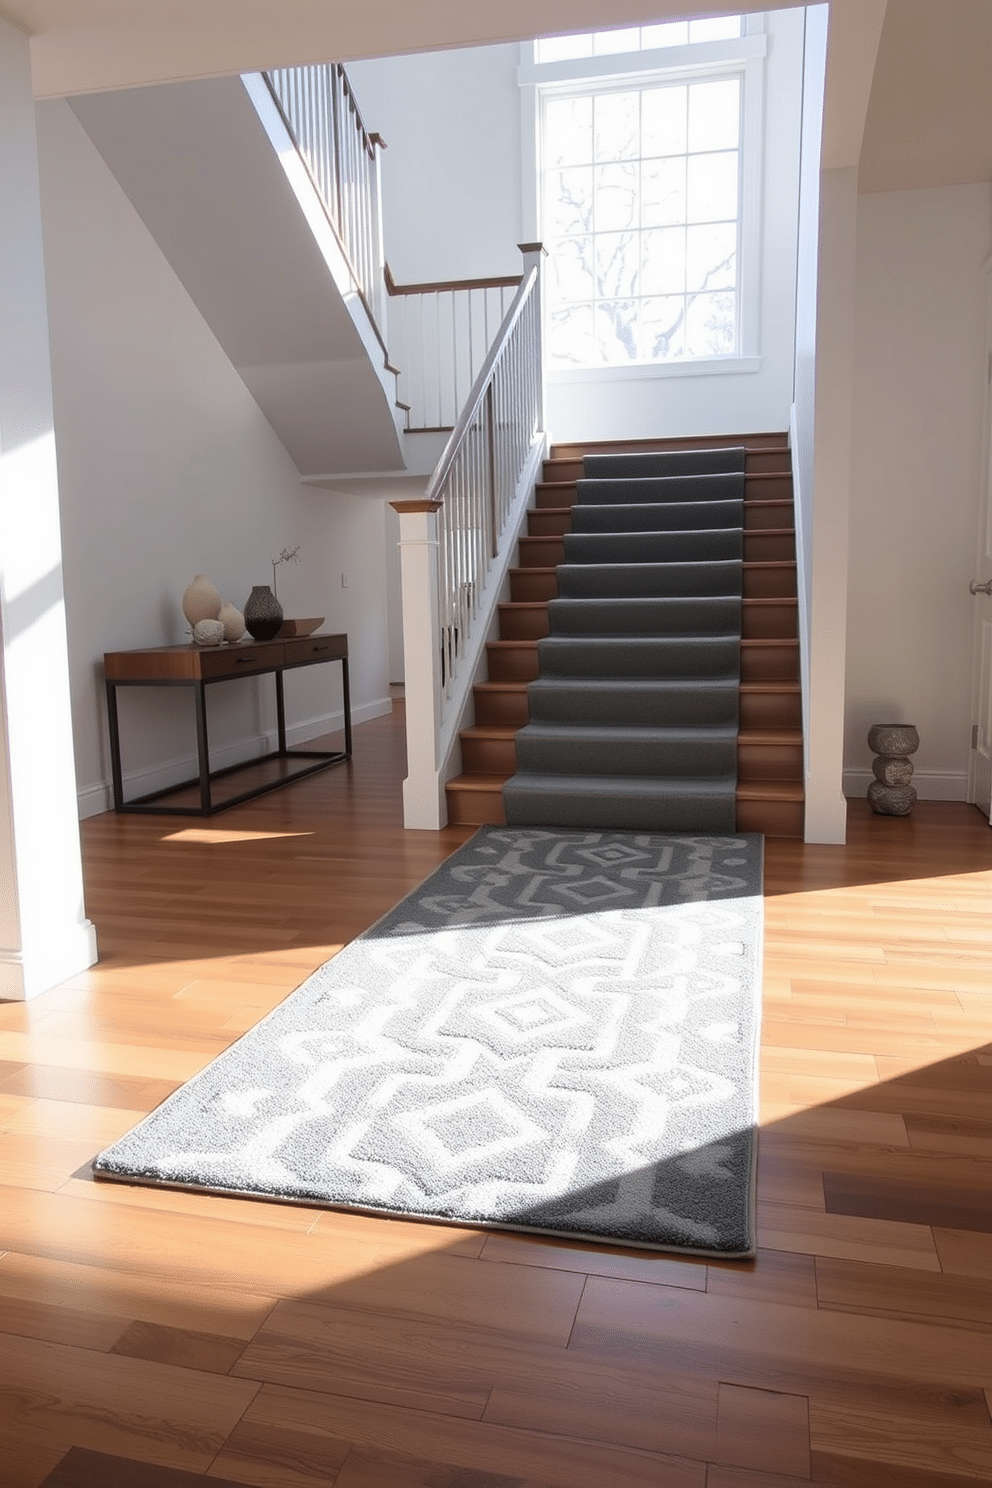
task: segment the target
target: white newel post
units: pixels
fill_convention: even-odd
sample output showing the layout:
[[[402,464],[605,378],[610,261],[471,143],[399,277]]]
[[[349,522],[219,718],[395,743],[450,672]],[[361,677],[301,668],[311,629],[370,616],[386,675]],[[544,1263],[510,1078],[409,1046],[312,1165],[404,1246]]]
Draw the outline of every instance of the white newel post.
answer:
[[[24,1001],[93,964],[97,957],[95,931],[84,912],[61,561],[61,545],[34,107],[27,36],[0,18],[0,199],[4,221],[0,239],[0,998]]]
[[[403,787],[404,827],[437,831],[447,823],[444,783],[440,780],[439,742],[441,721],[441,655],[439,610],[437,513],[442,503],[435,501],[394,501],[390,503],[399,515],[406,712],[407,774]]]

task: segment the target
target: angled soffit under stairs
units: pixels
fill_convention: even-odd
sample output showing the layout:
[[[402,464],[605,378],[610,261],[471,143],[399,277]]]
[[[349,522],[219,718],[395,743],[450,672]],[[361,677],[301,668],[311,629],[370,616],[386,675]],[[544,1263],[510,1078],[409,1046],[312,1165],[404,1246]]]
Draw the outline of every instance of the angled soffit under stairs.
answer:
[[[395,383],[360,297],[343,283],[331,229],[321,233],[316,191],[305,181],[314,201],[301,201],[300,170],[292,169],[293,183],[249,95],[249,88],[265,88],[260,79],[232,77],[77,97],[69,103],[304,477],[388,471],[404,469],[395,403]]]

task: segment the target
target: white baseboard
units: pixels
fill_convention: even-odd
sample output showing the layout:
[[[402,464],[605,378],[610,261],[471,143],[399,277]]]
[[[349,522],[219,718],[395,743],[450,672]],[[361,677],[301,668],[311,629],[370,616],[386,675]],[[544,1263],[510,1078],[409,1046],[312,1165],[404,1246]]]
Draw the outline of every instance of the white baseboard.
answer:
[[[125,799],[132,799],[192,778],[197,774],[198,767],[195,755],[188,755],[159,766],[127,772],[124,777]],[[276,748],[275,730],[269,733],[257,734],[241,739],[236,744],[211,748],[211,767],[218,769],[244,762]],[[343,709],[308,719],[287,726],[287,744],[297,747],[323,735],[341,730],[344,725]],[[106,779],[77,790],[79,818],[83,819],[111,810],[113,806],[112,781]],[[355,726],[392,712],[392,700],[386,696],[352,708],[352,722]]]
[[[914,773],[911,784],[916,788],[920,800],[967,801],[968,780],[966,772],[946,772],[919,770]],[[870,769],[844,770],[843,779],[843,790],[846,797],[864,797],[875,776]]]

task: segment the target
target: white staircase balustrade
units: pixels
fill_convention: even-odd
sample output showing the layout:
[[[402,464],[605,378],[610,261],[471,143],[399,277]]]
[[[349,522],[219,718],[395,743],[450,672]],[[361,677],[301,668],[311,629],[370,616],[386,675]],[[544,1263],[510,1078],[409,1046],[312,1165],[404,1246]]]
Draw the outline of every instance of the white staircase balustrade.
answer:
[[[398,397],[407,408],[407,429],[411,432],[438,432],[452,429],[467,399],[522,279],[520,275],[397,285],[387,264],[385,270],[385,285],[389,300],[390,359],[399,368]]]
[[[322,199],[357,280],[364,303],[381,336],[385,338],[386,324],[379,151],[386,146],[380,135],[367,131],[344,68],[339,62],[272,70],[261,73]]]
[[[445,782],[456,770],[455,747],[503,585],[546,446],[543,424],[543,383],[540,261],[544,250],[538,245],[521,245],[525,273],[422,499],[392,502],[400,517],[400,529],[408,756],[408,774],[404,784],[404,825],[409,828],[440,829],[446,822]]]

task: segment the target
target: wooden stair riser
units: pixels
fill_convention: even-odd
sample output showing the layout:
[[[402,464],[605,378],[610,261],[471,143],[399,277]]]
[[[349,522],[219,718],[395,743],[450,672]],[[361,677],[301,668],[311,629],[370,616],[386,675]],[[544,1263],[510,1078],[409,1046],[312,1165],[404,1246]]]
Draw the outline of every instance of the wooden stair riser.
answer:
[[[741,680],[745,682],[793,681],[797,675],[798,657],[798,641],[785,639],[761,639],[741,642]],[[538,643],[535,639],[513,639],[487,643],[488,677],[492,682],[530,682],[540,675]]]
[[[750,729],[778,729],[795,730],[801,727],[802,720],[801,699],[798,684],[742,683],[739,696],[739,728],[743,730]]]
[[[796,785],[796,799],[767,798],[757,794],[750,796],[746,784],[737,792],[736,809],[736,831],[741,832],[758,832],[771,837],[802,838],[804,830],[804,805],[801,786]],[[450,825],[504,825],[505,821],[501,781],[487,777],[474,781],[452,781],[447,788],[448,819]]]
[[[797,600],[756,600],[745,599],[742,609],[742,638],[747,639],[795,639],[797,635]],[[500,640],[537,640],[549,635],[548,602],[544,601],[510,602],[499,606],[500,624]]]
[[[683,436],[623,441],[610,441],[559,443],[553,445],[548,456],[552,460],[571,459],[581,461],[586,454],[607,453],[646,453],[670,450],[690,450],[733,447],[744,447],[747,452],[775,450],[789,452],[789,437],[787,433],[775,432],[771,433]]]
[[[792,494],[792,481],[791,472],[750,474],[745,477],[745,504],[753,501],[778,500],[790,499]],[[535,508],[543,509],[570,508],[576,502],[576,479],[567,480],[547,480],[537,483],[535,490]]]
[[[803,839],[805,822],[805,805],[802,799],[795,801],[784,801],[757,799],[742,799],[739,795],[736,802],[736,828],[739,833],[756,832],[769,837]]]
[[[498,733],[487,734],[479,731],[477,726],[475,731],[464,731],[460,738],[462,770],[471,774],[492,774],[507,778],[517,770],[515,740],[512,734],[508,737]]]
[[[528,569],[516,568],[510,570],[510,590],[512,603],[529,603],[535,601],[546,602],[557,596],[557,581],[554,567]]]
[[[525,684],[508,684],[482,683],[473,688],[476,725],[521,728],[529,722],[529,711]]]
[[[802,742],[788,743],[751,743],[744,737],[738,737],[737,762],[738,780],[743,783],[758,781],[784,781],[803,782],[804,758]]]
[[[798,604],[796,599],[766,600],[745,598],[742,607],[742,638],[747,640],[762,639],[796,639],[798,635]]]
[[[737,758],[738,778],[743,782],[766,780],[783,780],[801,781],[803,777],[803,743],[752,743],[741,737],[738,742]],[[461,739],[462,770],[471,774],[492,774],[507,778],[517,770],[517,760],[514,736],[495,732],[488,734],[477,730],[464,732]]]
[[[771,474],[791,475],[791,452],[787,448],[747,450],[745,469],[746,475]],[[572,483],[583,477],[583,461],[578,458],[561,458],[553,456],[544,461],[542,475],[543,483]]]
[[[570,516],[566,513],[540,513],[530,512],[528,522],[529,534],[519,539],[518,549],[520,564],[525,567],[556,567],[565,561],[564,535],[572,530]],[[795,554],[794,532],[756,529],[744,530],[744,562],[792,561]],[[553,532],[541,532],[542,527],[559,529]]]

